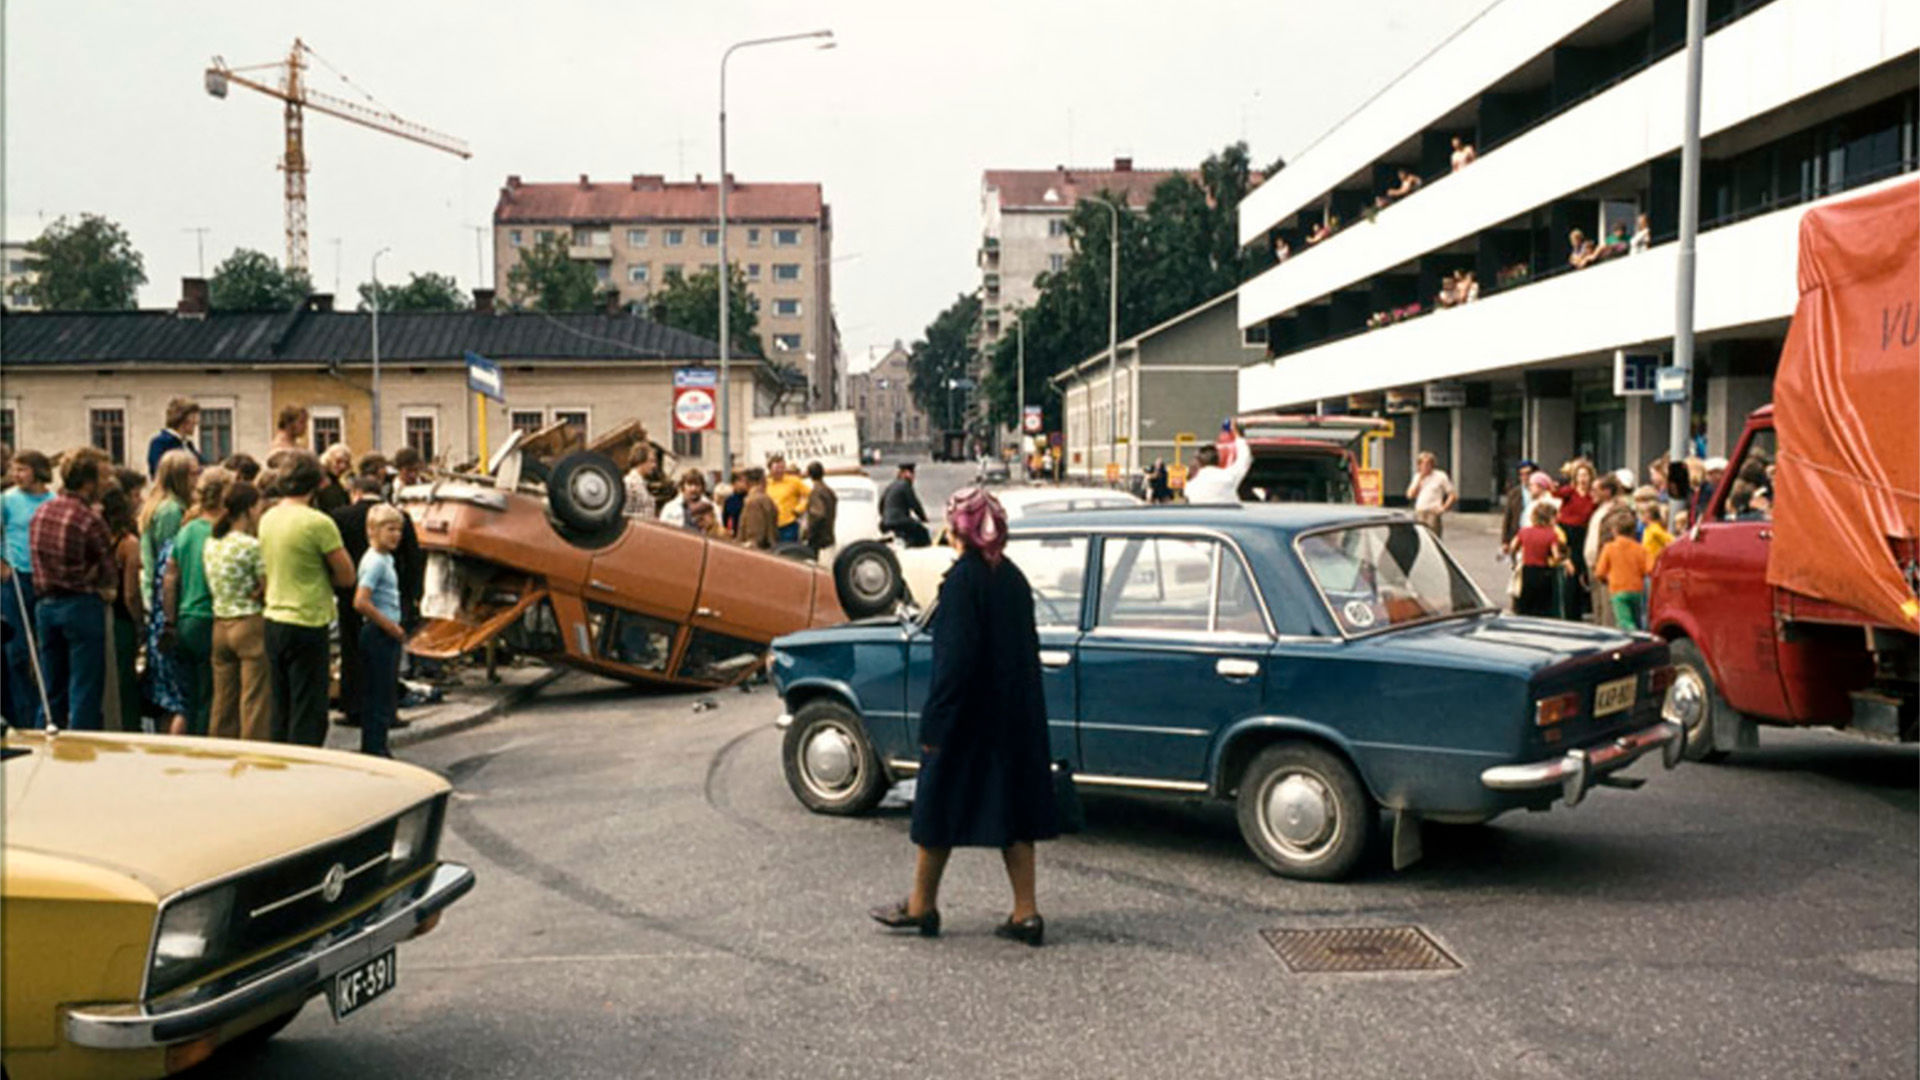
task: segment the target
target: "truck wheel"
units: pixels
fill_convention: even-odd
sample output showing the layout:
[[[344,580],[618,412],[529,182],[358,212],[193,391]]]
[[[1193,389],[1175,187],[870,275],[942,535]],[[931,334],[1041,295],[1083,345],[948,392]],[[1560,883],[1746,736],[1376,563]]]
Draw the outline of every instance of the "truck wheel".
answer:
[[[1243,839],[1258,858],[1276,874],[1300,879],[1330,881],[1349,877],[1365,853],[1377,827],[1378,809],[1351,766],[1342,758],[1315,744],[1289,741],[1266,747],[1249,764],[1239,784],[1237,816]]]
[[[853,620],[889,614],[902,597],[905,588],[904,577],[898,562],[888,544],[874,540],[862,540],[847,545],[834,560],[833,572],[837,595],[844,612]]]
[[[1715,723],[1735,721],[1731,707],[1719,694],[1711,672],[1700,650],[1689,638],[1679,638],[1671,643],[1670,654],[1676,676],[1668,690],[1662,711],[1663,717],[1681,723],[1686,730],[1685,759],[1696,762],[1711,763],[1723,760],[1728,752],[1714,749],[1713,732]]]
[[[827,699],[813,701],[800,709],[785,733],[782,756],[785,775],[792,791],[807,808],[817,813],[847,816],[865,814],[882,800],[890,784],[862,723],[854,711],[839,701]]]
[[[584,534],[598,534],[619,524],[624,512],[625,488],[617,466],[603,454],[581,452],[566,456],[554,467],[546,485],[550,511],[564,526]]]

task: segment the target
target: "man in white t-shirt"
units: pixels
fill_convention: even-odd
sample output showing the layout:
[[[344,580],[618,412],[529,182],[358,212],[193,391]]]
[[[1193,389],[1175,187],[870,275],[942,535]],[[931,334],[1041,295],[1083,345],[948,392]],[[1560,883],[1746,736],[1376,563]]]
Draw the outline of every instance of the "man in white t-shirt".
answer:
[[[1236,423],[1232,428],[1232,461],[1224,466],[1219,464],[1219,450],[1214,446],[1202,446],[1196,454],[1197,467],[1187,481],[1183,490],[1186,501],[1191,505],[1240,503],[1238,488],[1252,466],[1252,454]]]
[[[1437,536],[1442,534],[1442,516],[1453,508],[1457,500],[1457,493],[1447,473],[1437,468],[1435,454],[1423,451],[1416,458],[1416,476],[1407,491],[1407,498],[1413,503],[1416,519],[1431,528]]]

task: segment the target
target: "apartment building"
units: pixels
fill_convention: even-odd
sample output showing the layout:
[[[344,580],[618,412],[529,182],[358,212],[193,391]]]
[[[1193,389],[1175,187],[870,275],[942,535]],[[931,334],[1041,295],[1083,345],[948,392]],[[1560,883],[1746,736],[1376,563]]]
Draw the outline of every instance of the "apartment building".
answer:
[[[1387,455],[1386,491],[1404,489],[1413,455],[1431,449],[1452,470],[1468,504],[1488,500],[1522,456],[1551,466],[1583,453],[1605,468],[1640,467],[1668,449],[1669,407],[1654,405],[1641,380],[1670,357],[1674,324],[1686,0],[1503,0],[1386,88],[1239,205],[1241,242],[1272,245],[1288,257],[1240,290],[1239,325],[1267,330],[1268,358],[1241,371],[1240,408],[1403,413]],[[1692,425],[1711,454],[1726,454],[1748,411],[1770,400],[1773,371],[1796,300],[1797,223],[1808,207],[1896,182],[1916,169],[1916,112],[1920,107],[1920,7],[1907,0],[1711,0],[1703,66],[1703,147]],[[1456,167],[1455,140],[1473,152]]]
[[[620,304],[641,312],[651,292],[673,277],[689,277],[719,265],[718,185],[698,176],[691,182],[669,182],[661,175],[636,174],[626,181],[593,181],[583,173],[575,182],[529,183],[511,174],[501,190],[494,214],[495,279],[506,301],[511,302],[509,276],[522,250],[553,234],[567,239],[570,257],[591,265],[604,289],[617,294]],[[807,375],[806,409],[818,411],[840,408],[841,345],[831,306],[832,218],[818,183],[742,183],[730,178],[727,241],[729,259],[741,269],[756,307],[763,355],[792,365]]]
[[[901,342],[896,341],[886,354],[867,371],[848,375],[848,403],[855,410],[861,446],[882,448],[890,452],[925,452],[934,433],[927,415],[915,402],[910,391],[909,353]]]
[[[34,310],[36,306],[30,291],[33,273],[25,241],[7,241],[0,244],[0,305],[13,310]]]
[[[1036,280],[1043,273],[1061,271],[1072,250],[1066,223],[1079,200],[1109,193],[1123,197],[1128,210],[1145,211],[1157,184],[1181,172],[1177,170],[1135,170],[1131,158],[1117,157],[1110,169],[1087,169],[1058,166],[1050,170],[987,170],[983,175],[981,194],[982,242],[977,259],[981,274],[982,344],[990,349],[1006,331],[1018,311],[1031,306],[1040,295]]]

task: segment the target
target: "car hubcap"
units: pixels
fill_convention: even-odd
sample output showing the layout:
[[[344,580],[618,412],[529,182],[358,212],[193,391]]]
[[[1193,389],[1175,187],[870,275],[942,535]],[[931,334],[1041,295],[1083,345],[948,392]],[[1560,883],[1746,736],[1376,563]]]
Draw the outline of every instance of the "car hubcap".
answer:
[[[1271,784],[1263,801],[1262,818],[1267,832],[1274,845],[1294,857],[1310,857],[1316,855],[1326,847],[1337,831],[1339,823],[1337,809],[1329,789],[1318,776],[1296,772],[1282,775]]]
[[[582,471],[572,476],[571,493],[575,503],[585,509],[596,510],[606,507],[611,497],[611,486],[605,477],[596,472]]]
[[[1690,667],[1682,666],[1676,671],[1675,678],[1667,693],[1662,712],[1664,718],[1678,722],[1686,729],[1690,736],[1699,731],[1706,715],[1706,695],[1704,683],[1698,672]]]
[[[850,570],[849,576],[855,592],[865,599],[875,599],[885,594],[892,576],[883,559],[877,556],[870,556],[856,560]]]
[[[848,731],[836,724],[823,724],[808,736],[801,754],[802,771],[808,787],[823,798],[839,798],[856,783],[860,770],[860,757],[854,739]]]

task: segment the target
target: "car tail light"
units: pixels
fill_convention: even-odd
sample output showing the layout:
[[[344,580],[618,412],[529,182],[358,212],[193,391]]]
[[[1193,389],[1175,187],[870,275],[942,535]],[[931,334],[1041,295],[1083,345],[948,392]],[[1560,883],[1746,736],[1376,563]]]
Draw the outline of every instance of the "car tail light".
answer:
[[[1670,665],[1666,665],[1652,670],[1649,676],[1648,685],[1649,692],[1657,694],[1665,692],[1675,681],[1676,669]]]
[[[1576,691],[1569,692],[1538,700],[1536,704],[1536,726],[1546,727],[1573,718],[1579,713],[1581,705],[1581,695]]]

